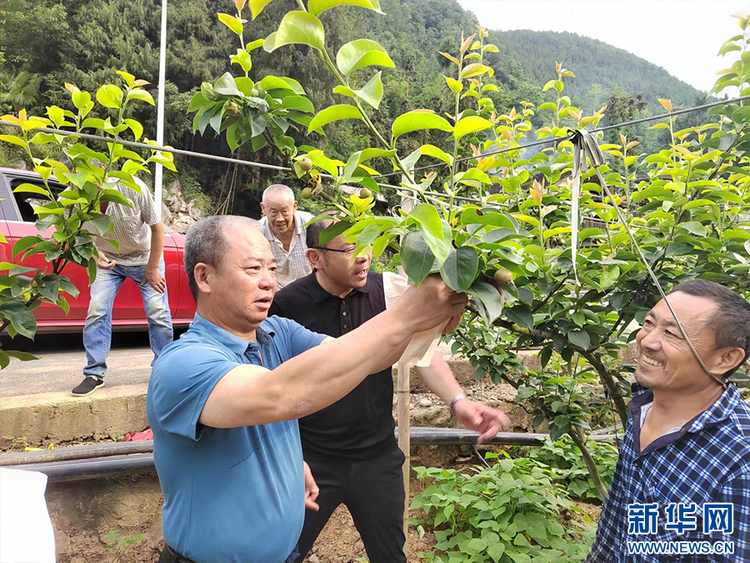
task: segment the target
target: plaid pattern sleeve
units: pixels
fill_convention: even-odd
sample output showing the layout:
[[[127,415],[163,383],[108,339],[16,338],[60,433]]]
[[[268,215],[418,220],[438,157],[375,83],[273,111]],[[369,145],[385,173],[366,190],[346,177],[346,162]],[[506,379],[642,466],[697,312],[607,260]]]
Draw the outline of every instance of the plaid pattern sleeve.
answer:
[[[750,474],[745,473],[732,479],[722,487],[716,500],[720,503],[731,503],[734,509],[733,514],[733,532],[730,536],[735,545],[734,553],[721,556],[715,555],[713,561],[717,563],[725,563],[741,561],[746,562],[750,561]]]
[[[622,523],[627,521],[627,514],[622,510],[626,507],[625,498],[625,484],[623,480],[624,471],[623,466],[631,461],[626,462],[627,455],[624,444],[620,453],[614,475],[600,518],[597,530],[596,540],[585,563],[607,563],[617,561],[613,556],[612,546],[616,544],[621,531]]]
[[[750,563],[750,409],[734,386],[730,386],[712,406],[677,430],[660,437],[640,451],[640,408],[653,401],[652,393],[636,386],[630,406],[631,415],[610,491],[601,516],[595,542],[586,563],[656,563],[676,561],[683,563],[715,562],[720,563],[739,562]]]

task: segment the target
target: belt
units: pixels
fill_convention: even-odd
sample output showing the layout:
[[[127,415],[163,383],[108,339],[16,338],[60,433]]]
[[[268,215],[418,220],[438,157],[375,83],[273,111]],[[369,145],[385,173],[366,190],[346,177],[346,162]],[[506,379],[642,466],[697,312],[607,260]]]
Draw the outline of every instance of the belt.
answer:
[[[168,552],[172,559],[171,563],[196,563],[192,560],[180,554],[172,548],[167,544],[166,548]]]

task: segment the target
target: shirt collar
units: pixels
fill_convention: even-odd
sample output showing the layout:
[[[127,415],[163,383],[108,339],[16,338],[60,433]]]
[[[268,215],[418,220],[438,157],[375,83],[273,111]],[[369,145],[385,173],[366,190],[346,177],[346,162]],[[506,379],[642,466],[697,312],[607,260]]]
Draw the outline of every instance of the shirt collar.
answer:
[[[316,270],[312,270],[314,271],[306,277],[309,279],[309,292],[313,302],[319,304],[328,299],[334,299],[341,300],[341,298],[326,291],[319,283],[316,276]],[[347,296],[347,298],[359,292],[360,293],[369,294],[371,289],[371,277],[369,274],[366,285],[361,288],[355,288]]]
[[[245,353],[249,346],[257,346],[257,344],[241,338],[205,319],[196,313],[190,328],[199,332],[206,334],[232,351],[240,355]],[[264,321],[256,330],[256,338],[258,343],[266,346],[270,345],[275,335],[274,331],[263,328]]]
[[[740,395],[735,386],[730,384],[718,399],[707,409],[693,419],[685,430],[688,432],[694,433],[708,427],[713,426],[728,418],[737,406],[741,400]],[[631,387],[632,391],[632,399],[628,406],[631,413],[631,417],[634,417],[634,422],[639,419],[641,407],[653,401],[653,392],[637,383],[633,383]]]

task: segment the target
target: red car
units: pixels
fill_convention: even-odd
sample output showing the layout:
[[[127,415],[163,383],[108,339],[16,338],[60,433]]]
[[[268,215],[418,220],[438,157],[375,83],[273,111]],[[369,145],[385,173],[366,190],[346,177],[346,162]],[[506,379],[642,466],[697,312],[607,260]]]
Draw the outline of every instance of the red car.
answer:
[[[33,172],[0,167],[0,230],[7,240],[8,244],[0,244],[0,261],[18,263],[12,256],[12,245],[22,237],[38,234],[35,222],[37,218],[33,211],[34,205],[26,200],[40,198],[38,194],[21,192],[13,194],[13,189],[24,182],[43,186],[40,176]],[[185,236],[165,227],[164,256],[169,302],[174,326],[187,326],[193,319],[195,312],[195,303],[190,292],[184,268],[183,255]],[[88,275],[84,267],[70,263],[63,272],[81,292],[76,300],[66,294],[71,308],[68,315],[56,305],[44,303],[34,311],[39,332],[70,332],[81,331],[84,326],[90,298]],[[115,299],[113,313],[113,330],[146,330],[148,325],[143,306],[140,291],[132,280],[127,279]],[[47,264],[42,254],[32,256],[20,263],[24,266],[42,268]],[[44,234],[48,239],[55,229],[51,228]],[[64,186],[58,186],[61,192]]]

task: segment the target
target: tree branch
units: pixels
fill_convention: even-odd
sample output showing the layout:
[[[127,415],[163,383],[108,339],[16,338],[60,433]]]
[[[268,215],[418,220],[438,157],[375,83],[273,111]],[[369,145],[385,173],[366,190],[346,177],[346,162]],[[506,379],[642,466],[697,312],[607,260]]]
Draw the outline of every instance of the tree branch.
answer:
[[[579,432],[575,426],[572,425],[568,433],[571,437],[581,452],[588,470],[593,482],[603,501],[606,501],[608,493],[607,489],[602,480],[600,474],[591,454],[586,445],[584,437]]]
[[[624,398],[620,392],[619,388],[612,374],[596,352],[587,350],[572,344],[568,342],[568,347],[574,350],[584,357],[597,371],[603,384],[614,401],[615,407],[624,427],[627,423],[628,413]],[[546,340],[553,340],[555,334],[548,332],[535,329],[530,329],[502,319],[497,319],[494,324],[511,331],[530,336],[537,339]]]

